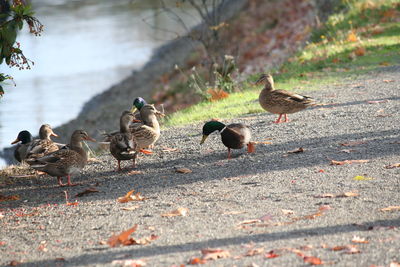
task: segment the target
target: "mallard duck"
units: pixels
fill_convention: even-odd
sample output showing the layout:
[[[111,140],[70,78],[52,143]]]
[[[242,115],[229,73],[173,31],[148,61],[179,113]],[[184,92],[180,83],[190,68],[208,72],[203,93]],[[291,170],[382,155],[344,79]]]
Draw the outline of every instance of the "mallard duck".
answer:
[[[147,103],[142,97],[138,97],[134,99],[132,107],[130,111],[134,114],[135,118],[135,120],[140,121],[142,121],[140,114],[140,112],[141,108],[145,105],[147,105]]]
[[[40,127],[39,132],[39,138],[41,139],[36,139],[32,141],[28,149],[27,154],[27,158],[38,158],[43,156],[47,154],[58,150],[59,148],[56,143],[53,142],[50,138],[51,136],[58,137],[58,135],[54,133],[50,125],[46,124],[44,124]]]
[[[263,109],[267,111],[275,114],[279,114],[278,119],[273,123],[289,122],[287,114],[295,113],[304,109],[311,105],[315,101],[310,97],[301,95],[290,92],[283,90],[274,90],[274,82],[272,76],[269,74],[262,74],[255,84],[265,84],[264,89],[260,93],[259,98],[259,102]],[[285,119],[284,121],[280,121],[284,114]]]
[[[83,140],[96,141],[88,135],[85,131],[81,130],[77,130],[72,133],[69,145],[69,149],[61,149],[36,159],[28,159],[27,162],[33,168],[37,170],[45,172],[52,176],[56,176],[58,180],[58,184],[61,186],[73,186],[78,184],[71,183],[71,175],[77,174],[87,163],[87,153],[82,147],[81,141]],[[63,184],[61,179],[63,176],[67,176],[67,184]]]
[[[118,171],[121,171],[120,162],[122,160],[129,160],[134,159],[135,150],[136,148],[136,144],[134,141],[133,136],[131,132],[129,127],[130,123],[135,119],[134,114],[129,111],[124,111],[120,118],[120,131],[112,136],[110,142],[110,151],[113,156],[117,159],[118,163]]]
[[[33,138],[30,132],[26,130],[23,131],[19,132],[18,136],[17,137],[11,144],[15,144],[19,142],[21,142],[16,147],[14,151],[14,155],[15,159],[19,162],[21,162],[26,159],[27,151],[32,141],[32,137]]]
[[[141,108],[140,113],[142,119],[148,123],[139,126],[133,129],[131,127],[131,132],[133,136],[134,141],[136,144],[136,152],[133,159],[135,166],[136,159],[138,152],[142,152],[147,154],[151,154],[151,152],[144,149],[151,146],[159,139],[160,135],[160,127],[156,115],[160,115],[161,113],[155,109],[154,105],[146,105]]]
[[[215,131],[219,131],[221,135],[222,142],[228,149],[228,159],[232,158],[231,157],[231,149],[241,149],[246,145],[249,154],[255,152],[255,148],[254,143],[250,141],[251,139],[251,132],[249,128],[245,125],[240,123],[236,123],[227,125],[221,122],[213,120],[205,123],[202,130],[203,136],[200,144],[203,144],[209,135]]]

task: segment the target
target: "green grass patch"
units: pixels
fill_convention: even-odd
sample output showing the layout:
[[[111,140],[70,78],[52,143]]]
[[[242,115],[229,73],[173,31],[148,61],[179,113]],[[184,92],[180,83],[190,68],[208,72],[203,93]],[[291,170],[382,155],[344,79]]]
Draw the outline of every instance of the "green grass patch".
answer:
[[[331,16],[323,27],[314,31],[310,43],[306,47],[291,58],[278,69],[269,71],[274,74],[274,78],[277,88],[281,89],[298,91],[311,90],[317,90],[327,84],[339,84],[349,79],[376,69],[400,63],[400,25],[398,21],[400,14],[400,0],[342,0],[343,9]],[[258,97],[261,87],[256,88],[250,83],[256,80],[259,74],[254,74],[242,85],[243,91],[231,94],[228,98],[215,102],[203,102],[186,109],[176,112],[168,116],[164,121],[165,127],[188,124],[193,122],[204,121],[214,118],[224,119],[252,113],[264,112],[258,103]]]

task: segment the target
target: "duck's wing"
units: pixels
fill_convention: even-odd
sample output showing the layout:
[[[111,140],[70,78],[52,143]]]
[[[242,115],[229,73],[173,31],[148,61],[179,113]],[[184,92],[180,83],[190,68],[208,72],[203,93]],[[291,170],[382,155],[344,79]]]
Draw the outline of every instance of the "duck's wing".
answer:
[[[278,100],[288,102],[288,103],[292,102],[306,104],[312,103],[314,101],[313,98],[306,96],[298,94],[284,90],[275,90],[271,92],[271,98],[274,98]]]

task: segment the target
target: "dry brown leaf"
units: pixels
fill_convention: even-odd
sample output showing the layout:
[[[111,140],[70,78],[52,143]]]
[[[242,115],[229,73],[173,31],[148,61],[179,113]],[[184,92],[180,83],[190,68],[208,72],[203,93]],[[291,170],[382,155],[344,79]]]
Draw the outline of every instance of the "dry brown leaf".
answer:
[[[346,248],[344,252],[342,253],[347,254],[357,254],[362,252],[355,246],[346,246]]]
[[[202,249],[201,252],[203,256],[202,257],[203,260],[215,260],[221,258],[227,258],[231,256],[229,252],[229,251],[221,249]]]
[[[146,266],[146,262],[144,260],[140,259],[128,259],[126,260],[114,260],[110,263],[113,265],[116,265],[125,267],[139,267]]]
[[[364,56],[366,52],[366,49],[364,47],[361,46],[357,47],[354,51],[355,55],[358,56]]]
[[[368,160],[347,160],[341,161],[331,160],[331,165],[343,165],[347,164],[360,163],[365,163],[370,161]]]
[[[312,256],[304,256],[303,258],[304,262],[309,263],[311,264],[309,265],[320,265],[324,264],[322,260],[320,258]]]
[[[369,241],[364,238],[358,237],[359,236],[354,236],[352,240],[351,241],[351,242],[356,243],[369,243]]]
[[[121,210],[131,211],[135,210],[141,206],[135,205],[137,206],[125,207],[121,208]]]
[[[130,171],[126,174],[131,175],[143,174],[143,171],[133,170]]]
[[[294,212],[295,211],[286,209],[282,209],[280,210],[284,213],[283,214],[287,215],[292,214],[294,214]]]
[[[178,150],[180,149],[176,148],[163,147],[162,150],[162,152],[173,152],[180,151]]]
[[[266,258],[274,258],[279,257],[279,255],[274,253],[274,251],[272,250],[270,251],[263,256]]]
[[[384,208],[380,209],[380,210],[385,212],[388,211],[393,211],[400,210],[400,206],[391,206]]]
[[[400,167],[400,163],[394,163],[396,164],[386,165],[385,168],[387,169],[391,169]]]
[[[21,198],[17,195],[5,196],[0,194],[0,202],[3,201],[18,200]]]
[[[286,154],[292,154],[303,153],[305,150],[301,147],[296,149],[286,152],[288,153]]]
[[[248,250],[245,255],[246,256],[253,256],[261,254],[264,252],[264,248],[262,247],[258,248],[256,248]]]
[[[368,104],[372,104],[387,103],[388,102],[387,98],[386,100],[379,100],[367,101]]]
[[[140,195],[140,192],[139,192],[134,195],[133,194],[135,190],[130,190],[125,196],[121,197],[118,198],[118,202],[123,203],[129,202],[132,201],[145,201],[143,200],[147,199]]]
[[[181,167],[183,168],[177,168],[174,170],[178,173],[182,173],[184,174],[188,173],[192,173],[192,170],[191,170],[187,168]]]
[[[383,82],[388,83],[394,82],[396,81],[392,79],[390,80],[383,80]]]
[[[253,219],[249,220],[245,220],[237,224],[239,225],[252,224],[261,222],[261,220],[259,219]]]
[[[354,192],[347,192],[343,193],[337,194],[332,194],[330,193],[313,196],[316,198],[331,198],[348,197],[354,197],[359,195],[358,193]]]
[[[358,145],[368,143],[365,141],[351,141],[353,142],[342,143],[339,145],[344,146],[356,146]]]
[[[90,187],[85,190],[81,192],[76,194],[75,197],[79,197],[89,194],[99,192],[96,188],[92,187]]]
[[[228,211],[221,214],[225,215],[236,215],[245,213],[245,211]]]
[[[201,264],[205,264],[207,261],[203,259],[196,257],[192,258],[191,258],[188,263],[189,264],[194,265]]]
[[[118,235],[113,235],[107,242],[107,244],[111,247],[115,247],[121,245],[131,245],[132,243],[130,238],[128,237],[134,232],[135,232],[138,226],[139,225],[135,225],[135,226],[125,231],[124,231]]]
[[[165,213],[160,216],[164,217],[168,217],[183,216],[187,216],[189,209],[187,208],[179,207],[179,208],[168,213]]]
[[[211,95],[210,101],[217,101],[228,97],[229,95],[230,94],[221,89],[213,88],[211,88],[207,90],[207,93]]]
[[[347,249],[348,246],[334,246],[336,247],[332,247],[331,250],[336,251],[341,251]]]

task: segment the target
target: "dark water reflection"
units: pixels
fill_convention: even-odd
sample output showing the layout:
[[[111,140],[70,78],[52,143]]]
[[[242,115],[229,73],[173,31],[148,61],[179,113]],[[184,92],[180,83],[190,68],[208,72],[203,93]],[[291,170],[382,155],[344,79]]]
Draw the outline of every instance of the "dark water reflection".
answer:
[[[159,1],[140,0],[88,0],[84,1],[60,0],[31,0],[36,13],[36,17],[45,25],[45,30],[41,37],[35,37],[26,32],[21,33],[18,37],[25,55],[36,63],[32,70],[19,71],[2,65],[0,71],[13,75],[18,86],[5,86],[6,94],[0,101],[0,149],[9,146],[10,142],[14,140],[19,131],[25,129],[36,135],[40,125],[46,123],[57,126],[75,117],[79,112],[85,102],[95,95],[103,91],[127,76],[134,69],[140,68],[150,57],[154,48],[184,32],[183,28],[172,19],[166,16],[157,9]],[[198,23],[195,12],[187,7],[173,10],[181,14],[188,26],[192,26]],[[156,29],[158,28],[173,30],[172,33]],[[170,5],[174,9],[175,1],[170,0]]]

